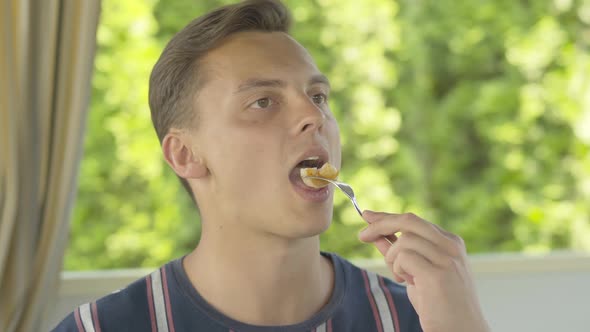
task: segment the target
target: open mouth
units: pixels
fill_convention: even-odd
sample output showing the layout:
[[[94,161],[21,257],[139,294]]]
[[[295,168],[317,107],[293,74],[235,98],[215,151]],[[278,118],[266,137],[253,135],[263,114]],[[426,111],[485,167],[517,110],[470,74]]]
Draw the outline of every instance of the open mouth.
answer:
[[[322,166],[327,163],[318,156],[313,156],[303,160],[296,165],[296,168],[302,169],[307,168],[316,168],[318,169],[322,167]]]
[[[312,156],[303,160],[297,164],[291,174],[291,180],[301,181],[307,187],[315,189],[319,189],[328,186],[329,182],[318,179],[308,178],[309,176],[322,177],[329,179],[336,179],[339,173],[337,169],[321,157],[319,156]]]

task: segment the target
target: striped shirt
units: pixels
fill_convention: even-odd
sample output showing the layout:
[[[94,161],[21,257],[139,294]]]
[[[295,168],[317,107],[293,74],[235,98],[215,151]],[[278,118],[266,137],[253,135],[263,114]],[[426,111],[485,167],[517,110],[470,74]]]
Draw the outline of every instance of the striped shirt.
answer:
[[[122,290],[106,296],[94,302],[81,305],[54,328],[53,332],[94,332],[127,331],[176,332],[187,331],[230,332],[268,332],[272,331],[291,332],[307,331],[314,332],[351,331],[374,332],[421,332],[418,317],[407,296],[405,287],[379,275],[359,268],[337,255],[330,253],[321,253],[332,260],[335,272],[334,287],[331,298],[325,307],[305,321],[294,325],[274,326],[254,326],[237,321],[225,315],[214,308],[202,297],[192,285],[183,267],[181,259],[172,261],[145,277],[131,284]]]

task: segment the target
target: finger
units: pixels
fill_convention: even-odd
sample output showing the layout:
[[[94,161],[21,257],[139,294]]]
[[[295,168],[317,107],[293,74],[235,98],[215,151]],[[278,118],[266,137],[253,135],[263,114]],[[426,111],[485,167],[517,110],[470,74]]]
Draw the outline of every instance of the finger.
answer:
[[[370,220],[370,224],[359,234],[359,240],[366,242],[370,242],[375,241],[378,237],[391,235],[399,232],[403,233],[410,232],[419,235],[432,242],[436,245],[455,253],[457,245],[454,240],[448,237],[444,234],[433,224],[420,218],[412,213],[401,214],[377,213],[365,211],[364,216]]]
[[[364,211],[363,215],[369,224],[363,232],[363,236],[367,236],[369,241],[380,236],[394,234],[398,232],[412,232],[420,234],[434,242],[439,237],[442,235],[434,225],[412,213],[397,214],[368,211]]]
[[[453,245],[448,249],[448,253],[452,256],[457,257],[460,255],[464,255],[463,256],[467,254],[464,240],[459,236],[453,233],[447,231],[441,227],[435,224],[433,224],[441,233],[449,239],[450,239]]]
[[[389,215],[389,213],[379,212],[374,211],[370,210],[364,210],[362,213],[361,217],[369,224],[370,224],[375,221],[382,219],[384,216]]]
[[[392,250],[392,249],[395,245],[395,242],[392,244],[383,238],[382,238],[374,242],[376,246],[385,258],[388,252]],[[389,263],[386,259],[385,262],[386,264],[392,272],[393,279],[397,282],[400,283],[406,282],[406,278],[405,277],[394,272],[393,271],[393,262]]]
[[[452,258],[442,251],[431,242],[413,233],[403,233],[391,247],[387,252],[385,256],[385,261],[389,264],[393,264],[401,251],[409,249],[420,254],[431,263],[440,267],[444,267],[448,265]]]
[[[398,283],[402,283],[406,282],[406,279],[407,278],[412,280],[412,281],[414,280],[410,277],[412,276],[404,276],[406,277],[405,279],[404,277],[399,275],[394,272],[393,273],[393,268],[394,267],[390,266],[390,269],[392,272],[393,279]]]
[[[406,279],[412,279],[410,276],[399,274],[395,272],[393,266],[394,260],[392,260],[386,259],[390,252],[392,252],[396,246],[395,243],[391,244],[388,242],[384,240],[382,240],[382,248],[378,249],[380,250],[384,257],[385,263],[389,268],[392,273],[393,278],[396,282],[401,283],[407,282],[406,281]],[[379,247],[376,242],[377,247],[379,248]]]
[[[387,213],[377,212],[369,210],[365,210],[362,212],[362,216],[368,224],[372,223],[373,221],[381,219],[383,215],[387,215]],[[383,237],[390,241],[388,242],[389,246],[390,245],[397,239],[397,234],[393,234],[384,236]],[[375,242],[373,241],[363,241],[366,242]]]
[[[381,237],[374,241],[373,242],[382,255],[386,255],[388,251],[397,240],[397,238],[394,234],[390,236],[386,237]]]
[[[410,249],[407,249],[400,252],[397,257],[392,268],[393,273],[400,275],[410,284],[414,284],[416,278],[426,277],[435,273],[436,273],[437,268],[433,265],[423,256],[417,252]]]

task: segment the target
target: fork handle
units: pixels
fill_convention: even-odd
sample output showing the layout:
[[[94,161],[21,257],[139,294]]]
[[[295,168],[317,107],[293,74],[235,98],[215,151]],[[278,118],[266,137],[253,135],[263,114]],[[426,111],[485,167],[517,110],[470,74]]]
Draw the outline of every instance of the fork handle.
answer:
[[[353,204],[354,207],[361,217],[362,217],[362,212],[359,207],[357,203],[355,198],[353,198],[355,197],[351,198],[351,200]]]

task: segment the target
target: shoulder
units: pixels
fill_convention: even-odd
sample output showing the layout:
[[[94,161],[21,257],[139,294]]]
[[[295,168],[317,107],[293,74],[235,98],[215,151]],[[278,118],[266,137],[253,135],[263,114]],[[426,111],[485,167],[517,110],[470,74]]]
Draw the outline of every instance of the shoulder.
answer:
[[[406,286],[395,282],[389,278],[366,269],[361,268],[341,257],[335,254],[331,254],[336,267],[340,266],[344,273],[346,281],[346,301],[345,306],[352,303],[351,310],[351,314],[355,315],[360,313],[358,304],[362,303],[366,309],[364,316],[369,320],[375,320],[377,325],[384,327],[389,325],[397,331],[421,331],[418,316],[414,308],[409,299]]]
[[[57,332],[88,331],[150,330],[153,313],[150,312],[152,299],[150,295],[152,294],[152,281],[154,273],[137,280],[123,289],[116,291],[93,302],[83,304],[76,308],[57,325],[52,331]]]

